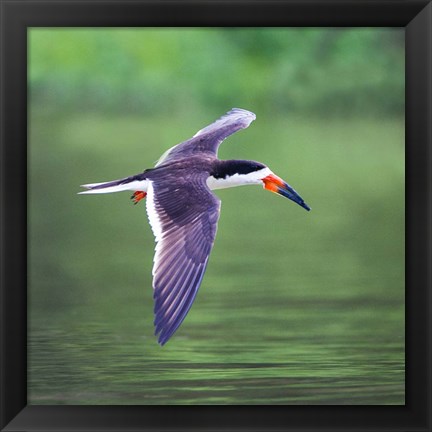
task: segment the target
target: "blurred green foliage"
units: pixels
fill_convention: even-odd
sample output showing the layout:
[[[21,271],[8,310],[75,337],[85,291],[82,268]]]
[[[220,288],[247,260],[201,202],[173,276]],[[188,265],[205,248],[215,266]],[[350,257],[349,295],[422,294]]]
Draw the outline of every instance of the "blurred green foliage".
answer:
[[[402,114],[404,109],[404,32],[400,29],[317,29],[313,28],[299,29],[268,28],[260,29],[186,29],[34,29],[30,31],[30,63],[29,76],[32,98],[44,105],[63,110],[92,110],[142,114],[191,110],[199,110],[204,107],[224,112],[230,107],[238,105],[253,109],[326,115],[385,115]]]

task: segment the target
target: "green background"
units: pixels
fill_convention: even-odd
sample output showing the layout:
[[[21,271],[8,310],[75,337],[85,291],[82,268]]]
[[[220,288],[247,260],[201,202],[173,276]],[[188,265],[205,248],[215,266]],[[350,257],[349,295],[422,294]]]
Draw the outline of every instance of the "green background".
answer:
[[[404,404],[404,31],[393,29],[34,29],[29,34],[29,404]],[[161,348],[154,337],[151,276],[154,242],[143,203],[133,207],[127,193],[79,196],[80,184],[120,178],[150,168],[166,149],[188,138],[234,106],[254,111],[258,119],[246,130],[230,137],[219,149],[220,159],[258,159],[291,184],[313,209],[309,213],[287,200],[252,186],[215,192],[223,200],[218,234],[201,289],[185,321],[168,344]]]

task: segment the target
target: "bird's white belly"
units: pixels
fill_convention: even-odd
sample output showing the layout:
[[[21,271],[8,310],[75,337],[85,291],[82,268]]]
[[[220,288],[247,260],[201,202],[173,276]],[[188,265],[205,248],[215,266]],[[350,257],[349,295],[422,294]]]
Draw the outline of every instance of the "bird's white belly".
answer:
[[[147,192],[150,184],[150,181],[148,180],[144,180],[140,181],[135,181],[131,183],[131,189],[129,190],[137,190]]]

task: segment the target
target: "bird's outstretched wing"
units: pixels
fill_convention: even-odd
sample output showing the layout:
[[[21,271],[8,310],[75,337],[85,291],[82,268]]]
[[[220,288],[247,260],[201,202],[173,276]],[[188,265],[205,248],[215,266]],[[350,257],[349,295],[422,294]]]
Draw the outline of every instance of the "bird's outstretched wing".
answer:
[[[211,124],[198,131],[192,138],[173,147],[163,154],[156,164],[156,166],[187,156],[193,153],[202,152],[206,152],[217,156],[217,150],[224,139],[241,129],[247,128],[256,117],[254,113],[240,108],[234,108]]]
[[[220,201],[208,188],[205,182],[206,174],[196,174],[175,184],[166,179],[158,179],[156,183],[151,182],[147,195],[146,207],[150,223],[157,242],[155,253],[153,271],[153,277],[155,325],[155,332],[161,345],[165,344],[181,324],[192,305],[203,277],[214,241],[216,233],[220,210]]]

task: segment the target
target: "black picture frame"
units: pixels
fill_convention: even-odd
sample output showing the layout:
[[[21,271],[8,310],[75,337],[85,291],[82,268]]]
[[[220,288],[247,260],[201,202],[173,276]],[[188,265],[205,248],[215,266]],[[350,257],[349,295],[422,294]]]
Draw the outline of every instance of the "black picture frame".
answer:
[[[426,0],[328,1],[324,0],[288,1],[245,0],[241,1],[124,1],[94,0],[82,1],[0,0],[1,26],[1,247],[1,389],[0,426],[1,431],[82,430],[293,430],[317,430],[431,431],[431,259],[431,72],[432,4]],[[359,26],[404,27],[406,32],[406,362],[406,404],[402,406],[33,406],[27,406],[27,285],[27,47],[27,28],[37,26],[59,27],[212,26],[329,26],[344,27]]]

